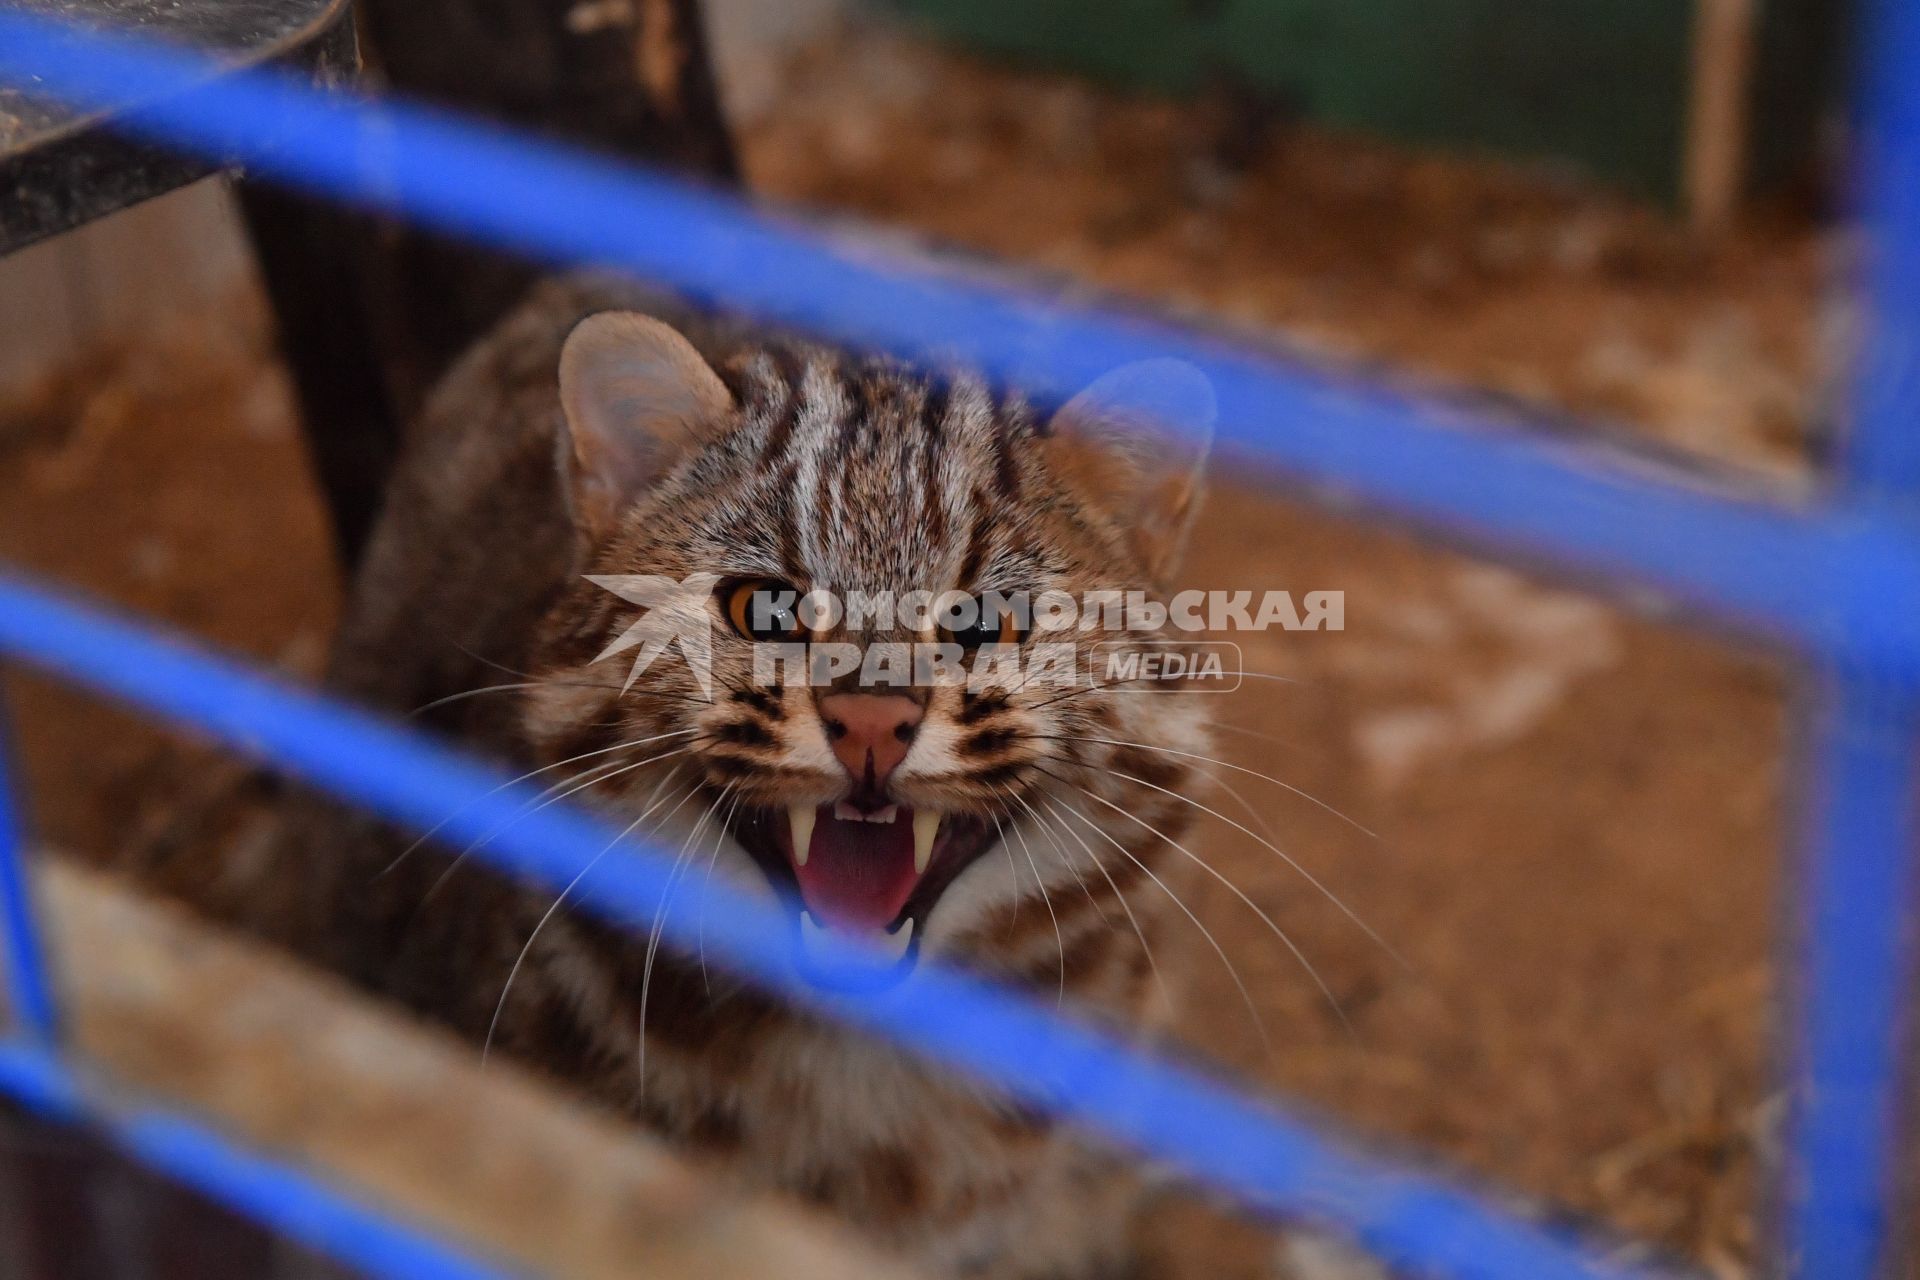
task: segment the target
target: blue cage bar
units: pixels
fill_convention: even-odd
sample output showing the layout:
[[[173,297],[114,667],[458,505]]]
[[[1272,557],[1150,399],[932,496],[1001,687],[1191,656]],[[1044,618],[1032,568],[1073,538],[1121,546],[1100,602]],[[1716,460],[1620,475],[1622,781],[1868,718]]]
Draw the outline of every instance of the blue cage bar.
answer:
[[[151,138],[297,186],[551,261],[621,268],[768,317],[906,353],[940,347],[1043,390],[1076,386],[1125,361],[1169,353],[1199,365],[1219,394],[1222,447],[1308,492],[1364,502],[1431,531],[1599,587],[1633,584],[1732,632],[1786,648],[1804,663],[1808,769],[1790,1052],[1795,1108],[1790,1155],[1776,1199],[1781,1271],[1818,1280],[1865,1280],[1891,1267],[1901,1132],[1920,707],[1920,218],[1920,2],[1883,0],[1868,17],[1874,69],[1863,126],[1869,312],[1846,459],[1820,500],[1788,500],[1499,424],[1281,364],[1271,356],[1137,317],[1055,306],[1000,284],[886,257],[657,177],[399,103],[351,102],[257,75],[200,86],[195,55],[0,9],[0,83],[104,107],[135,86],[160,103],[127,123]],[[706,949],[755,980],[988,1081],[1177,1167],[1261,1213],[1302,1217],[1345,1231],[1389,1261],[1423,1273],[1526,1279],[1623,1274],[1606,1244],[1543,1229],[1413,1165],[1367,1156],[1300,1117],[957,974],[929,971],[897,999],[850,1003],[797,983],[757,908],[716,885],[680,890],[666,917],[670,935],[706,914]],[[526,814],[519,790],[430,744],[14,578],[0,578],[0,653],[109,694],[242,750],[397,821],[471,835],[505,826],[478,854],[505,870],[560,887],[607,844],[598,822],[557,808]],[[38,943],[18,820],[0,775],[0,907],[16,1033],[0,1045],[0,1091],[43,1112],[92,1121],[133,1155],[378,1275],[483,1275],[490,1267],[301,1174],[236,1150],[187,1122],[131,1107],[59,1045],[57,985]],[[631,858],[601,860],[573,892],[588,910],[645,928],[666,899],[666,865],[638,847]]]

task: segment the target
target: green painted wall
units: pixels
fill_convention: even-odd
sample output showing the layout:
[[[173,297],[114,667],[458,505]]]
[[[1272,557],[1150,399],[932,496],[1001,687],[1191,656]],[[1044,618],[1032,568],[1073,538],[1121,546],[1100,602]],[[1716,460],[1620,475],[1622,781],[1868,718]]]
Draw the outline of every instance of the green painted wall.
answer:
[[[1479,146],[1518,156],[1560,158],[1642,193],[1669,199],[1676,192],[1685,127],[1692,0],[893,0],[898,7],[982,50],[1072,67],[1102,77],[1167,92],[1190,93],[1224,72],[1298,106],[1310,117],[1415,141]],[[1831,90],[1832,37],[1841,22],[1834,0],[1762,0],[1762,84],[1756,105],[1768,114],[1757,169],[1764,174],[1790,169],[1814,136],[1795,121]]]

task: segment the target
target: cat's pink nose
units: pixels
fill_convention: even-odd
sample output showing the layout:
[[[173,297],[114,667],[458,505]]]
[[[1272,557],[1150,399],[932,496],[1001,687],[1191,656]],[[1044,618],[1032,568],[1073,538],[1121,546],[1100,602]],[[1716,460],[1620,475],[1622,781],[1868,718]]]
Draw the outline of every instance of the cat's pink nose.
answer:
[[[913,698],[891,694],[834,694],[820,699],[819,707],[832,750],[858,788],[869,783],[878,789],[905,757],[925,710]]]

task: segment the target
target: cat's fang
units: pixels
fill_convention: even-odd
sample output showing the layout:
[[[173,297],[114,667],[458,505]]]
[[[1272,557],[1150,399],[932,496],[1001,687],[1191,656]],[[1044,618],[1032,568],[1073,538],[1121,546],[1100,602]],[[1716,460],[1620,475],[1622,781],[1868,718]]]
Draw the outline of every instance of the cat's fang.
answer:
[[[876,945],[891,961],[897,964],[907,953],[914,933],[915,923],[912,917],[908,917],[894,932],[883,935],[883,940],[876,940]]]
[[[896,964],[908,953],[915,930],[915,920],[909,916],[890,932],[875,931],[864,936],[867,943],[887,961]],[[823,948],[830,944],[826,941],[832,937],[832,930],[816,921],[810,913],[803,910],[800,919],[803,940],[810,947]]]
[[[913,822],[914,844],[914,864],[916,874],[924,875],[929,867],[942,816],[938,811],[919,809],[914,812]]]
[[[815,806],[794,804],[788,807],[788,813],[794,860],[797,866],[804,867],[808,862],[809,849],[816,820]]]

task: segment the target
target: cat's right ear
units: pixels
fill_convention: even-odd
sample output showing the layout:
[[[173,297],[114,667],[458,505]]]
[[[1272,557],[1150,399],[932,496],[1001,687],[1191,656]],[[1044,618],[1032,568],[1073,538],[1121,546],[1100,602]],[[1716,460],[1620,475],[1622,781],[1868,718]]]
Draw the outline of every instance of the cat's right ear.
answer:
[[[1211,383],[1197,367],[1178,359],[1156,358],[1128,364],[1105,375],[1061,408],[1051,421],[1050,433],[1055,459],[1124,517],[1151,578],[1162,584],[1178,562],[1199,504],[1218,404]]]
[[[636,313],[608,312],[586,318],[570,333],[562,352],[559,373],[560,396],[567,427],[560,444],[563,480],[576,521],[591,538],[608,532],[620,513],[686,453],[713,438],[735,411],[733,396],[709,364],[677,330],[654,318]]]

